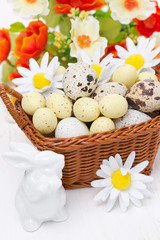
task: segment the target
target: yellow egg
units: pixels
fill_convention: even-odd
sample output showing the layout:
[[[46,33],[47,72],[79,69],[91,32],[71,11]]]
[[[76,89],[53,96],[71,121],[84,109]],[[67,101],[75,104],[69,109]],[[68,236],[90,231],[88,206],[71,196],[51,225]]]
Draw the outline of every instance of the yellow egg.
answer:
[[[149,79],[158,80],[157,76],[154,74],[150,72],[142,72],[138,75],[137,80],[138,81]]]
[[[126,114],[128,109],[128,105],[127,101],[123,96],[116,94],[109,94],[101,99],[99,103],[100,110],[102,114],[106,117],[115,119],[121,117]]]
[[[43,134],[47,134],[52,133],[55,129],[57,125],[57,120],[56,116],[53,111],[47,108],[41,108],[39,109],[34,113],[33,118],[33,124],[36,129],[41,133]]]
[[[76,101],[73,107],[73,111],[76,117],[77,118],[82,121],[86,122],[90,122],[95,120],[96,119],[97,119],[100,114],[100,112],[98,104],[95,100],[88,97],[83,97],[85,98],[81,98]]]
[[[132,67],[134,66],[127,64],[125,64],[117,68],[114,72],[112,76],[111,81],[116,82],[117,82],[124,84],[127,88],[129,88],[136,82],[137,76],[137,72],[135,68],[136,67]]]
[[[45,107],[46,103],[45,99],[40,93],[36,92],[29,92],[31,93],[27,93],[22,99],[22,103],[21,101],[22,107],[27,114],[32,115],[34,114],[37,109]]]
[[[63,119],[66,118],[71,117],[72,113],[72,103],[70,99],[65,95],[61,93],[54,93],[50,95],[47,100],[46,105],[49,109],[50,109],[56,114],[57,118]]]
[[[90,128],[90,134],[104,132],[109,131],[113,129],[115,129],[115,125],[113,121],[109,118],[103,117],[99,117],[99,118],[95,120],[92,124]]]

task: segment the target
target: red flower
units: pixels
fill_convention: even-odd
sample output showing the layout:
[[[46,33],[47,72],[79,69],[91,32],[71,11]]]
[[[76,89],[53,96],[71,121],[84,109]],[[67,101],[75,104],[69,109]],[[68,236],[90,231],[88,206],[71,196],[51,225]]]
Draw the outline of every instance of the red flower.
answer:
[[[16,78],[18,78],[22,77],[19,73],[15,72],[13,72],[8,75],[8,80],[11,81]]]
[[[6,60],[9,54],[11,45],[9,33],[7,29],[3,29],[1,30],[0,31],[0,64],[5,60]]]
[[[19,63],[24,66],[24,65],[28,64],[29,59],[32,58],[37,58],[45,48],[48,38],[48,27],[41,21],[34,21],[30,23],[26,30],[21,32],[19,36],[18,36],[16,40],[16,44],[14,52],[14,54],[18,59],[16,65],[16,66],[20,64]]]
[[[116,43],[117,44],[112,44],[108,46],[105,50],[105,54],[102,58],[101,60],[111,53],[112,53],[114,58],[117,58],[118,57],[117,52],[115,48],[116,45],[118,45],[124,48],[126,48],[126,40],[123,40],[122,42],[118,44]]]
[[[157,11],[156,13],[151,15],[150,17],[145,20],[141,21],[137,19],[133,20],[137,23],[137,30],[140,35],[144,35],[146,37],[150,37],[156,30],[156,32],[160,32],[160,8],[157,7]]]
[[[70,13],[71,8],[79,8],[80,12],[82,10],[88,11],[96,9],[98,9],[102,8],[106,4],[104,0],[55,0],[55,3],[60,5],[55,5],[54,8],[55,12],[61,14],[66,14]]]

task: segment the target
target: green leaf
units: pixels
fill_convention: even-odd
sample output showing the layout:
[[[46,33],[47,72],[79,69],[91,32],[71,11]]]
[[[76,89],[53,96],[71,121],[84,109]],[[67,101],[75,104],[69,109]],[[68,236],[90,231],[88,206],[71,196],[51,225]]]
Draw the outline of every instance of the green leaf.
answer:
[[[20,22],[17,22],[10,25],[10,30],[8,31],[13,32],[20,32],[26,29],[24,25]]]
[[[71,25],[70,18],[66,16],[62,18],[61,17],[60,25],[59,23],[60,28],[60,32],[63,34],[68,36],[70,32],[71,28]]]
[[[121,42],[122,40],[126,38],[126,33],[123,31],[121,32],[113,39],[111,39],[113,40],[109,42],[109,44],[113,44],[117,43],[117,44]]]
[[[106,37],[107,38],[109,42],[113,39],[119,34],[121,29],[121,25],[119,21],[116,21],[112,19],[109,17],[105,18],[99,18],[100,24],[100,36]]]
[[[46,16],[41,16],[45,21],[48,27],[54,28],[59,24],[61,17],[61,15],[60,14],[56,14],[53,9],[54,5],[55,5],[54,1],[50,1],[49,3],[49,7],[50,11],[48,15]]]
[[[16,71],[15,67],[10,65],[6,62],[5,62],[2,67],[2,82],[7,83],[8,81],[8,75],[13,72],[17,72]],[[16,61],[16,57],[14,55],[10,60],[13,65],[14,65]]]

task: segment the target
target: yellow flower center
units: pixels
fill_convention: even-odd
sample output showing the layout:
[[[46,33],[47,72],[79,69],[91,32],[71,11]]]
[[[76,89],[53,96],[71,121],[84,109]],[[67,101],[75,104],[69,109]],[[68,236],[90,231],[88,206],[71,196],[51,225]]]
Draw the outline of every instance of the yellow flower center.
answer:
[[[139,5],[137,0],[125,0],[124,3],[125,8],[130,11],[131,11],[135,8],[138,8]]]
[[[34,87],[41,90],[43,88],[50,85],[51,83],[51,81],[50,81],[43,76],[47,73],[38,73],[34,75],[33,79]]]
[[[97,75],[99,79],[100,74],[102,71],[102,67],[100,65],[96,64],[92,64],[91,66],[93,67],[97,74]]]
[[[77,38],[78,43],[79,47],[83,49],[89,47],[90,47],[91,43],[91,40],[89,36],[87,35],[79,35]]]
[[[36,2],[38,0],[26,0],[26,2],[31,4]]]
[[[143,56],[139,54],[136,54],[132,55],[126,59],[125,63],[128,64],[129,64],[135,67],[136,69],[137,70],[138,70],[144,65],[145,61],[143,57],[141,57]]]
[[[130,186],[131,182],[131,176],[128,172],[124,177],[122,174],[120,170],[115,171],[112,175],[111,180],[114,187],[115,188],[119,190],[124,190],[128,188]]]

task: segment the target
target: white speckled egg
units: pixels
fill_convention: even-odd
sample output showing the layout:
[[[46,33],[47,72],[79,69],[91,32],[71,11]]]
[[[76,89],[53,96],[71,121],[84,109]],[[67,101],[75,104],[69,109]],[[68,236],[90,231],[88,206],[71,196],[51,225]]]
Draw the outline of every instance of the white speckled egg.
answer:
[[[89,135],[89,130],[85,123],[84,123],[80,121],[76,118],[75,117],[71,117],[61,120],[58,124],[55,133],[55,137],[58,138],[66,138],[75,137],[83,135]]]
[[[92,124],[90,128],[90,134],[104,132],[109,131],[113,129],[115,129],[115,125],[113,121],[109,118],[103,117],[99,117],[99,118],[95,120]]]
[[[157,76],[154,74],[150,72],[142,72],[138,75],[137,80],[137,81],[146,80],[144,79],[149,79],[158,80]]]
[[[84,97],[79,99],[74,103],[73,110],[75,116],[80,120],[85,122],[89,122],[93,121],[98,118],[98,117],[100,114],[100,112],[98,104],[94,99],[88,97]]]
[[[47,108],[41,108],[39,109],[34,113],[33,118],[33,124],[36,129],[43,134],[47,134],[52,133],[55,129],[57,125],[57,119],[55,113],[51,110]]]
[[[112,76],[111,81],[116,82],[122,83],[123,84],[128,88],[129,88],[136,82],[137,78],[137,73],[136,68],[131,65],[127,64],[125,64],[117,68],[114,72]]]
[[[116,118],[123,117],[121,116],[125,115],[128,109],[128,104],[126,100],[123,96],[116,94],[109,94],[101,99],[99,103],[100,110],[102,114],[106,117],[115,119]]]
[[[85,63],[81,62],[80,62],[73,64],[67,68],[64,74],[63,79],[62,81],[64,90],[66,95],[72,99],[75,100],[80,97],[87,97],[91,95],[94,91],[96,88],[98,83],[98,79],[96,71],[89,65]]]
[[[45,107],[46,103],[45,99],[40,93],[36,92],[31,92],[29,93],[28,93],[23,96],[21,104],[22,104],[22,107],[27,114],[32,115],[34,114],[37,109]]]
[[[99,102],[103,97],[109,94],[118,94],[122,96],[126,96],[125,95],[127,91],[127,87],[123,84],[116,82],[108,82],[108,83],[100,85],[95,91],[92,95],[92,96],[95,100]]]
[[[73,105],[70,99],[65,95],[61,93],[56,93],[56,92],[52,94],[48,97],[46,104],[46,106],[50,109],[56,114],[57,118],[63,119],[64,118],[71,117],[72,113],[72,107]]]
[[[142,122],[144,122],[152,118],[150,117],[146,114],[136,110],[130,109],[129,109],[127,113],[127,114],[120,118],[115,120],[114,123],[115,121],[116,128],[127,127],[134,124],[138,124]]]
[[[158,110],[160,110],[160,82],[156,80],[150,79],[146,79],[136,83],[127,91],[126,98],[128,102],[129,105],[133,108],[140,111],[148,113]]]

